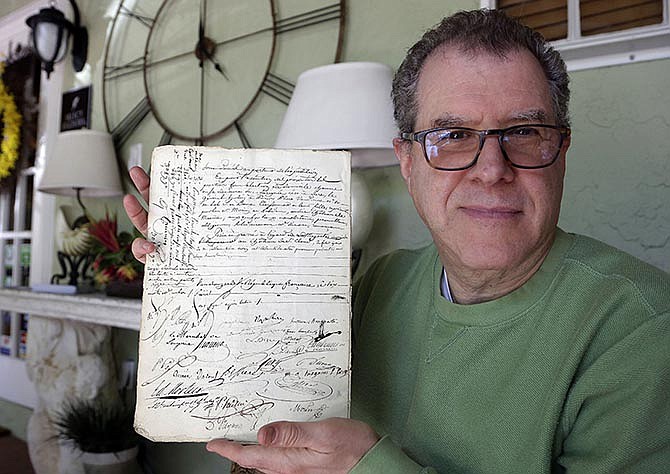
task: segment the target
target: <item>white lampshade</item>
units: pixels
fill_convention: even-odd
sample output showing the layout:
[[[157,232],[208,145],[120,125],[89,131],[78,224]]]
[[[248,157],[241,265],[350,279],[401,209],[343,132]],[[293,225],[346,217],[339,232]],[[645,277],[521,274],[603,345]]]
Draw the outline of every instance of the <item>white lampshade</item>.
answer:
[[[121,182],[111,135],[105,132],[83,129],[60,133],[57,138],[53,155],[48,157],[45,170],[38,188],[41,192],[70,196],[76,196],[79,188],[81,197],[105,197],[118,196],[123,194]]]
[[[390,67],[380,63],[364,62],[349,62],[323,66],[305,71],[299,76],[275,144],[275,148],[321,149],[346,149],[352,152],[352,168],[388,166],[398,164],[392,149],[392,139],[397,135],[394,121],[390,94],[393,73]]]

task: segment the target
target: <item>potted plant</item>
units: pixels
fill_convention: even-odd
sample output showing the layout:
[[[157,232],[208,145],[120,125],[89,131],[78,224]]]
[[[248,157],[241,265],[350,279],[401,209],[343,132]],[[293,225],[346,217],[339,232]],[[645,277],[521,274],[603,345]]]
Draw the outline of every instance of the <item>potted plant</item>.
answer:
[[[136,461],[139,438],[133,427],[133,409],[119,398],[110,401],[100,396],[92,400],[84,399],[75,399],[66,401],[62,409],[55,414],[53,422],[59,439],[74,446],[77,450],[81,451],[81,458],[86,474],[107,474],[140,472]]]

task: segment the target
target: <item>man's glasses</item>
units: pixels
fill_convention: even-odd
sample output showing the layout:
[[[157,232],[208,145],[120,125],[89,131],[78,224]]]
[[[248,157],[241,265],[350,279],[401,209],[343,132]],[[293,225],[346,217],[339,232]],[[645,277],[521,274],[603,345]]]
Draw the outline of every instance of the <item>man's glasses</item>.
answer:
[[[535,169],[549,166],[555,162],[560,153],[563,142],[570,134],[570,128],[541,124],[525,124],[502,129],[479,130],[459,127],[449,128],[437,128],[411,133],[402,133],[401,138],[418,142],[422,145],[425,158],[430,166],[438,170],[459,171],[472,167],[477,161],[488,136],[497,136],[504,158],[514,167],[526,169]]]

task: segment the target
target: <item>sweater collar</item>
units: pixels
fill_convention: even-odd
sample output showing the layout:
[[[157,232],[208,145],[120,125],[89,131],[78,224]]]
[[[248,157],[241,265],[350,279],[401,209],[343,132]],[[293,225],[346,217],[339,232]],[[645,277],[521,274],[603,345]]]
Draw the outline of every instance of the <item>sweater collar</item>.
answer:
[[[479,304],[463,305],[449,302],[442,296],[440,282],[444,270],[436,249],[433,245],[432,289],[433,307],[438,317],[452,323],[469,326],[485,326],[499,323],[513,318],[524,312],[544,296],[556,277],[562,265],[565,255],[573,244],[574,237],[557,228],[555,240],[547,256],[541,266],[531,278],[519,288],[500,298]]]

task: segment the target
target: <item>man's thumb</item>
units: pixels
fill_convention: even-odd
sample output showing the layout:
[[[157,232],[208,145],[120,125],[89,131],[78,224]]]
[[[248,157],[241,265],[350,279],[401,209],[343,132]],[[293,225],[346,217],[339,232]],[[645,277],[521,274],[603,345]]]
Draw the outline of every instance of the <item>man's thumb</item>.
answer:
[[[279,421],[263,426],[258,433],[257,438],[260,445],[267,446],[287,448],[292,447],[308,447],[309,434],[305,429],[306,423],[289,422]]]

